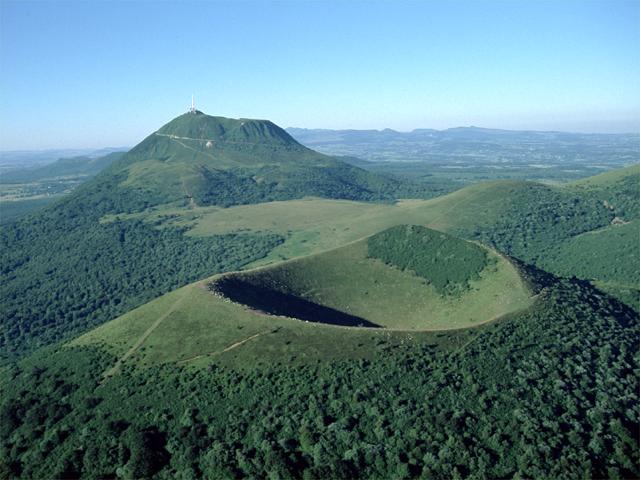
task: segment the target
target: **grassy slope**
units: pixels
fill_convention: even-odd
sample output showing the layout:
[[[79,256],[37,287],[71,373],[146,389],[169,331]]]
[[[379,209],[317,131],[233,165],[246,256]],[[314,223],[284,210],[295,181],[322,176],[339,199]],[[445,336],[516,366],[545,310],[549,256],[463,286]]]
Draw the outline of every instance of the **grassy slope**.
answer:
[[[489,234],[487,240],[497,242],[497,247],[536,263],[545,269],[564,275],[572,275],[637,289],[640,285],[636,275],[638,234],[636,221],[640,195],[637,184],[640,167],[634,166],[619,171],[606,173],[564,188],[554,188],[528,182],[503,181],[478,184],[435,199],[401,201],[391,205],[375,205],[343,201],[339,202],[311,199],[289,202],[275,202],[258,206],[246,206],[195,212],[189,217],[180,215],[175,221],[183,221],[192,227],[190,235],[202,236],[229,231],[248,229],[272,230],[288,236],[288,240],[257,264],[266,263],[333,248],[397,224],[407,223],[418,224],[472,238],[479,232],[490,232],[498,227],[504,237]],[[632,223],[628,226],[609,226],[609,222],[616,216]],[[510,246],[502,239],[525,231],[521,238],[516,236]],[[540,218],[539,224],[528,220],[537,213]],[[563,210],[555,213],[558,202],[563,199]],[[522,214],[522,207],[529,211]]]
[[[557,193],[572,192],[572,188],[559,189],[523,182],[506,181],[474,185],[445,196],[425,201],[419,200],[402,201],[391,205],[317,199],[308,199],[233,207],[224,209],[214,207],[196,209],[189,211],[168,208],[145,213],[146,220],[167,224],[177,224],[191,226],[190,235],[199,236],[246,230],[269,230],[287,235],[287,241],[254,266],[327,250],[361,238],[391,226],[403,223],[421,224],[454,232],[469,233],[478,228],[489,228],[509,215],[510,199],[514,191],[525,191],[523,202],[534,201],[548,192]],[[560,240],[542,261],[559,274],[598,279],[598,285],[634,306],[637,284],[634,276],[626,273],[636,270],[637,225],[632,224],[628,226],[614,226]],[[633,167],[620,172],[612,172],[595,178],[592,184],[614,186],[621,179],[627,179],[638,170]]]
[[[528,305],[529,294],[512,265],[500,256],[491,253],[492,262],[482,273],[480,279],[471,281],[469,290],[457,295],[441,295],[434,287],[412,272],[388,266],[376,259],[367,258],[367,241],[361,241],[326,253],[295,260],[264,269],[239,275],[255,285],[274,286],[278,290],[360,317],[387,328],[404,329],[439,329],[458,328],[476,324]]]
[[[438,343],[438,334],[414,332],[394,332],[377,329],[350,328],[347,336],[344,328],[302,322],[298,320],[259,314],[215,296],[206,290],[203,283],[198,283],[169,294],[99,327],[71,342],[70,346],[99,346],[118,357],[124,355],[136,342],[175,301],[183,298],[179,308],[154,329],[152,333],[138,351],[128,359],[127,366],[146,366],[166,362],[184,362],[190,365],[205,366],[213,360],[217,363],[238,367],[285,362],[303,363],[351,358],[369,358],[375,354],[377,342],[396,344],[417,336]],[[445,341],[460,344],[472,333],[459,332],[443,337]],[[226,349],[257,334],[262,335],[244,343],[241,348]]]
[[[632,176],[640,175],[640,164],[632,165],[631,166],[607,172],[591,177],[572,182],[569,186],[578,187],[593,187],[598,188],[610,186],[613,186],[620,181]]]
[[[311,198],[296,200],[271,202],[253,205],[243,205],[226,208],[210,207],[186,209],[170,205],[130,215],[107,216],[102,221],[130,218],[141,218],[148,222],[156,224],[187,226],[191,228],[187,235],[199,237],[238,231],[272,231],[289,236],[287,240],[264,259],[257,262],[255,266],[332,249],[399,224],[417,224],[455,233],[470,229],[477,225],[488,226],[495,222],[507,207],[506,198],[513,189],[527,183],[506,181],[485,183],[471,186],[444,196],[428,200],[404,200],[391,204],[380,204],[342,200]]]
[[[329,252],[237,274],[256,285],[279,285],[280,289],[314,302],[361,317],[396,331],[331,326],[260,313],[211,293],[205,287],[208,281],[193,284],[164,296],[92,331],[76,340],[71,345],[104,345],[112,354],[122,357],[143,335],[145,340],[125,364],[147,365],[168,361],[184,361],[204,365],[213,357],[223,362],[245,364],[259,358],[261,362],[273,362],[285,359],[304,361],[326,358],[337,359],[372,355],[378,340],[383,339],[396,343],[417,336],[433,340],[439,335],[424,330],[443,330],[470,327],[528,307],[532,304],[531,293],[512,264],[494,252],[488,252],[491,262],[477,280],[472,280],[467,292],[454,296],[443,296],[414,273],[385,265],[377,259],[367,258],[367,241],[361,241]],[[170,314],[158,321],[170,309]]]

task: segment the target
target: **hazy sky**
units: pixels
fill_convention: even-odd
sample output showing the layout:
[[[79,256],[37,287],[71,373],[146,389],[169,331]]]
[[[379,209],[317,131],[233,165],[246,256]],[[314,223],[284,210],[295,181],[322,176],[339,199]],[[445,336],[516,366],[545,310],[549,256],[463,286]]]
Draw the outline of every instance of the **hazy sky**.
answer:
[[[240,2],[41,2],[0,0],[0,150],[132,145],[186,109],[194,92],[198,108],[209,114],[236,117],[268,118],[280,125],[314,128],[443,128],[468,125],[516,129],[550,129],[591,132],[640,132],[640,1],[484,1],[364,2],[350,1]]]

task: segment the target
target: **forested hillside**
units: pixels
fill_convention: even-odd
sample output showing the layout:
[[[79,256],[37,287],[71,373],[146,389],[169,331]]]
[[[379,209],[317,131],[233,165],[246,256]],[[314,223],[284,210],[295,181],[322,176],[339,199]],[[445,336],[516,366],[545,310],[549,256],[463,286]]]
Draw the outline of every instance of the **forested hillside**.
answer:
[[[62,347],[36,355],[5,371],[2,377],[0,467],[4,476],[84,478],[173,478],[177,476],[217,478],[465,478],[469,475],[508,478],[637,478],[640,473],[637,443],[640,414],[637,393],[638,316],[625,306],[580,281],[553,281],[543,276],[545,288],[537,307],[487,328],[468,343],[444,349],[420,341],[391,346],[382,341],[373,360],[354,359],[290,365],[285,360],[239,370],[221,366],[215,359],[204,370],[165,364],[149,368],[128,368],[101,384],[101,373],[114,360],[98,347]]]
[[[83,185],[72,195],[36,214],[2,228],[0,232],[1,265],[0,276],[0,295],[2,299],[0,347],[1,361],[10,360],[36,348],[68,337],[115,317],[159,295],[217,271],[236,269],[266,254],[282,240],[275,234],[227,234],[198,239],[185,237],[182,230],[173,228],[158,228],[140,221],[101,223],[100,218],[107,213],[143,208],[147,200],[141,196],[112,195],[114,184],[104,181]]]
[[[631,167],[590,178],[560,189],[553,189],[534,184],[523,184],[510,191],[509,202],[501,216],[493,224],[465,230],[468,235],[511,255],[563,276],[577,276],[584,279],[593,279],[613,294],[639,309],[640,278],[637,267],[639,261],[638,242],[640,235],[640,166]]]

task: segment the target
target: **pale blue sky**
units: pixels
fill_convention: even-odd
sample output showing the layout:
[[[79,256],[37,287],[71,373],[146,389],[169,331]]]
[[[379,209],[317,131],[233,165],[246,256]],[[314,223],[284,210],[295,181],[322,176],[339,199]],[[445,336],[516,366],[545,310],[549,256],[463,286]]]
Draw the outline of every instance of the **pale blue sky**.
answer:
[[[640,131],[640,1],[438,1],[412,2],[306,1],[284,2],[41,2],[0,0],[0,150],[131,145],[187,109],[191,94],[195,92],[197,106],[206,113],[234,117],[268,118],[280,125],[314,128],[445,128],[464,125],[517,129],[550,129],[593,132]]]

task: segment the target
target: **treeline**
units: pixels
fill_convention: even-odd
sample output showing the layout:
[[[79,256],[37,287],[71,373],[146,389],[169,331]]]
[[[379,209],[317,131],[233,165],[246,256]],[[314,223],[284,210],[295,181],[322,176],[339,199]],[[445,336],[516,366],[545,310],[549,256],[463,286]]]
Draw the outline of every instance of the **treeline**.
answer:
[[[544,290],[538,308],[492,326],[456,351],[444,351],[416,341],[392,350],[381,343],[376,359],[330,362],[296,367],[283,364],[234,370],[212,363],[209,368],[196,370],[167,365],[141,370],[128,369],[99,387],[100,372],[114,360],[109,355],[87,347],[46,352],[6,371],[2,380],[5,391],[0,409],[0,468],[4,476],[26,478],[300,478],[309,479],[342,478],[637,478],[640,474],[638,444],[640,413],[637,384],[638,316],[623,305],[580,281],[563,281]]]
[[[617,217],[627,221],[640,218],[640,173],[631,173],[638,171],[637,166],[626,169],[627,174],[619,177],[613,182],[604,184],[582,185],[573,188],[582,194],[594,197],[604,203]],[[632,172],[631,168],[636,168]]]
[[[284,239],[274,234],[231,234],[200,238],[185,236],[183,229],[159,228],[141,221],[122,221],[104,224],[99,220],[106,213],[139,209],[146,200],[134,194],[130,197],[110,195],[108,186],[97,193],[80,187],[77,196],[66,199],[19,222],[3,226],[0,232],[1,265],[0,274],[0,297],[3,301],[0,316],[0,361],[11,360],[37,348],[65,338],[116,317],[162,294],[188,283],[220,271],[238,269],[243,265],[264,256]]]

